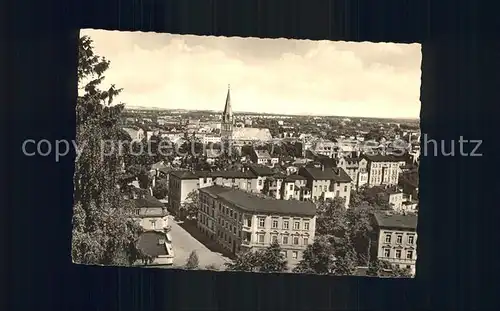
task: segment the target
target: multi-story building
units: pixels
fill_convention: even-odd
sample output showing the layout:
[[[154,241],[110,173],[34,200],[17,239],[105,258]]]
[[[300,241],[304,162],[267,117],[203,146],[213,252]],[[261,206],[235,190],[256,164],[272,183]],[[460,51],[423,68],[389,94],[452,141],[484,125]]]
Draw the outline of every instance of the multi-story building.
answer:
[[[388,262],[401,268],[409,268],[414,276],[416,270],[417,248],[417,234],[416,230],[417,224],[417,215],[408,215],[392,214],[388,212],[379,212],[374,214],[374,229],[377,243],[377,246],[371,249],[377,254],[372,254],[372,258],[377,258]]]
[[[160,265],[173,265],[174,252],[172,245],[172,239],[169,233],[168,218],[168,213],[166,208],[158,199],[146,194],[134,194],[133,201],[135,204],[134,218],[139,222],[144,231],[139,238],[137,246],[143,253],[152,259],[148,262],[138,261],[137,264]]]
[[[389,187],[378,186],[374,186],[369,188],[365,190],[365,194],[372,202],[376,202],[384,204],[389,204],[393,210],[400,212],[404,211],[403,210],[403,203],[405,200],[404,196],[403,191],[399,189],[395,186]]]
[[[135,217],[146,231],[151,230],[156,230],[163,231],[168,228],[168,213],[166,208],[164,204],[157,199],[150,195],[144,194],[135,194],[133,200],[135,204]]]
[[[332,141],[326,140],[319,140],[315,142],[311,148],[311,151],[315,154],[319,155],[323,155],[331,158],[336,156],[337,152],[337,143]]]
[[[335,197],[340,197],[344,198],[346,208],[348,208],[350,200],[351,184],[351,179],[343,169],[338,167],[333,168],[325,167],[324,165],[319,168],[313,167],[303,167],[299,169],[299,174],[307,179],[306,187],[311,190],[311,197],[314,202],[320,199],[332,199]]]
[[[337,166],[343,168],[346,173],[348,174],[351,179],[352,186],[355,188],[360,188],[368,182],[368,175],[366,167],[367,167],[367,161],[365,158],[353,157],[341,157],[337,162]]]
[[[399,180],[399,169],[401,165],[404,165],[401,160],[391,155],[362,155],[367,160],[368,186],[387,185],[397,185]]]
[[[277,241],[281,247],[290,267],[294,267],[302,258],[303,252],[309,244],[313,243],[315,233],[316,217],[316,206],[311,202],[304,202],[292,200],[278,200],[260,197],[241,190],[217,186],[212,186],[198,190],[200,194],[199,205],[198,226],[202,232],[232,253],[236,253],[247,250],[254,251],[269,247],[273,241]]]
[[[192,192],[201,188],[208,187],[214,185],[218,185],[230,187],[235,187],[247,191],[259,192],[259,187],[263,187],[263,180],[259,181],[256,175],[252,172],[248,170],[243,171],[217,171],[213,172],[207,171],[176,171],[170,172],[169,183],[169,190],[168,199],[172,212],[177,215],[183,217],[184,215],[182,207],[188,196]]]
[[[287,200],[292,200],[292,199],[301,201],[310,200],[311,198],[311,189],[307,188],[307,179],[303,176],[296,174],[291,174],[284,179],[281,190],[281,195],[282,199]]]

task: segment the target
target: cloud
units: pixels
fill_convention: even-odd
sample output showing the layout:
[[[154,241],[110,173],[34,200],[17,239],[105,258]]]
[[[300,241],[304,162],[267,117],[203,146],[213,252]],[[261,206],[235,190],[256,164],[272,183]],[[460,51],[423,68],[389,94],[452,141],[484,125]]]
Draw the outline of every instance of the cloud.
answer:
[[[88,35],[93,39],[96,52],[112,61],[104,83],[113,83],[125,89],[118,99],[129,105],[168,108],[203,109],[222,110],[228,85],[230,83],[234,111],[245,111],[283,113],[293,113],[377,117],[401,117],[418,118],[420,109],[419,101],[421,52],[419,44],[363,43],[299,40],[213,37],[205,36],[187,36],[151,33],[84,30],[81,35]]]

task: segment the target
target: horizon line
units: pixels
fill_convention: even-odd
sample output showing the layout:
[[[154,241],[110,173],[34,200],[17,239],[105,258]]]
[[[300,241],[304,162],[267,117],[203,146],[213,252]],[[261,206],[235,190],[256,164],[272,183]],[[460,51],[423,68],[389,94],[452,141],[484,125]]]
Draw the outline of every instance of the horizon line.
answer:
[[[420,117],[376,117],[364,116],[360,117],[354,116],[330,115],[321,115],[305,113],[301,114],[297,113],[287,114],[272,113],[264,112],[238,111],[233,111],[233,113],[238,114],[252,114],[261,115],[284,116],[293,116],[324,117],[333,117],[354,118],[363,119],[361,118],[382,119],[391,119],[416,120],[420,120]],[[224,110],[202,109],[196,109],[174,108],[146,107],[142,106],[133,106],[124,104],[125,110],[146,110],[169,111],[176,111],[199,112],[221,112]]]

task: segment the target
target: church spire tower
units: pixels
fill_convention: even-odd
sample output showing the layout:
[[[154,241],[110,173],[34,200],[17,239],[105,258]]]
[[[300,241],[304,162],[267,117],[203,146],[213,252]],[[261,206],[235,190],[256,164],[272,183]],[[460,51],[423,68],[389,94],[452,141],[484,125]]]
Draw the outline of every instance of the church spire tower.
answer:
[[[227,92],[225,105],[224,110],[222,115],[221,132],[221,139],[224,141],[228,141],[232,139],[234,120],[231,104],[230,85],[228,85],[228,89]]]

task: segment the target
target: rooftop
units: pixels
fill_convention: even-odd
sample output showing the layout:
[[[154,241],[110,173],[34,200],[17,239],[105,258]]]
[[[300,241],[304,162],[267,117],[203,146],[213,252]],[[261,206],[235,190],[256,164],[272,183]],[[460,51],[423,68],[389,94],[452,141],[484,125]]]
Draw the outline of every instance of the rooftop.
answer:
[[[352,180],[346,172],[341,168],[328,168],[304,167],[299,170],[299,172],[302,176],[306,175],[316,180],[332,180],[336,182],[340,182],[347,183],[351,182]]]
[[[372,162],[399,162],[406,161],[400,157],[397,157],[393,155],[379,155],[381,154],[374,155],[370,155],[364,154],[363,157]]]
[[[153,208],[151,207],[159,208],[163,208],[166,206],[154,197],[150,195],[147,194],[143,196],[134,200],[136,207],[141,208]]]
[[[306,201],[286,200],[278,200],[259,197],[253,194],[237,189],[227,188],[216,185],[198,190],[219,198],[231,204],[235,205],[241,209],[248,212],[253,213],[281,214],[313,217],[316,213],[316,207],[314,203]]]
[[[266,166],[260,165],[249,165],[249,167],[250,171],[254,173],[257,176],[270,176],[275,174],[273,170],[270,168]]]
[[[234,170],[230,171],[212,171],[214,172],[208,171],[174,171],[170,172],[171,175],[183,180],[191,179],[206,178],[210,177],[211,178],[216,178],[220,177],[225,178],[242,178],[249,179],[256,178],[256,176],[253,172],[249,171],[243,171]]]
[[[385,213],[386,212],[377,212],[373,214],[377,225],[381,228],[401,229],[412,230],[416,230],[417,224],[417,215],[410,214],[406,215]]]
[[[285,182],[293,182],[297,180],[305,180],[307,179],[303,176],[296,174],[292,174],[290,175],[285,178]]]
[[[168,240],[168,237],[166,233],[155,231],[146,231],[140,235],[139,240],[137,246],[143,253],[154,258],[160,256],[169,255],[168,250],[165,244]]]

